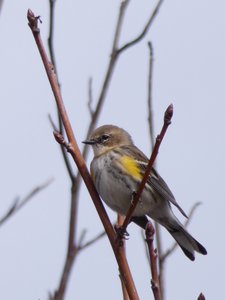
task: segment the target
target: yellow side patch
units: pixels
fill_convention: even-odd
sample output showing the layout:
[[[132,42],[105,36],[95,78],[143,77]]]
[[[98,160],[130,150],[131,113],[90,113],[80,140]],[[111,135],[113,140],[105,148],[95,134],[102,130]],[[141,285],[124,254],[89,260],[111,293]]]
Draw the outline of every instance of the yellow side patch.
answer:
[[[128,156],[125,156],[121,157],[120,161],[123,168],[126,173],[131,175],[136,179],[142,180],[142,176],[140,170],[140,169],[136,161],[132,158]]]

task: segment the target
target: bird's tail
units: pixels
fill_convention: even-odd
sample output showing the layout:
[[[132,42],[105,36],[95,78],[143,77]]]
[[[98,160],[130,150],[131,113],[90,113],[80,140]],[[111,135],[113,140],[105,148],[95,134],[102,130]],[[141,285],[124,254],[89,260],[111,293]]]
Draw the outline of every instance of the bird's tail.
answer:
[[[180,222],[178,223],[174,224],[176,225],[165,226],[169,232],[177,242],[186,256],[191,260],[195,260],[195,257],[194,252],[196,251],[204,255],[208,254],[207,253],[206,249],[195,239],[190,235]]]

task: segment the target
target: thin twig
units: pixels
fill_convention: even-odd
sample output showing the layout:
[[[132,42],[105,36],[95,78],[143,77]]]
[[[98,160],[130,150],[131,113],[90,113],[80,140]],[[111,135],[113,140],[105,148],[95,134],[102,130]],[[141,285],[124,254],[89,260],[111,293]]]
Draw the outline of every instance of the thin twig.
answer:
[[[100,233],[95,237],[91,239],[87,242],[83,243],[82,240],[84,238],[80,239],[80,240],[79,244],[78,242],[77,251],[85,250],[84,249],[92,245],[96,242],[100,240],[100,239],[106,235],[106,232],[104,231]]]
[[[151,144],[151,148],[153,151],[155,132],[154,132],[153,111],[152,90],[153,84],[152,86],[153,68],[154,56],[152,43],[149,40],[148,44],[149,52],[149,66],[148,87],[148,120],[150,139]],[[154,222],[155,230],[156,241],[158,254],[158,257],[161,257],[162,253],[162,247],[161,232],[160,225],[156,222]],[[162,270],[161,269],[160,260],[159,263],[159,272],[160,276],[159,279],[160,285],[161,299],[163,300],[164,298],[164,274]],[[154,166],[156,167],[156,162],[155,160]]]
[[[5,214],[0,220],[0,225],[2,225],[11,217],[16,213],[26,204],[37,194],[51,184],[53,180],[53,178],[51,178],[41,185],[38,186],[33,189],[32,190],[30,193],[19,201],[19,199],[16,199],[8,210]]]
[[[168,256],[172,254],[175,249],[176,249],[178,245],[175,241],[174,243],[168,250],[167,249],[165,253],[160,256],[162,257],[159,257],[159,259],[161,263],[162,264]],[[194,204],[191,209],[189,213],[189,215],[188,220],[187,218],[184,224],[185,229],[186,228],[190,222],[192,218],[194,213],[199,205],[201,205],[201,202],[198,202]]]
[[[58,85],[60,86],[58,78],[57,66],[56,63],[54,47],[53,42],[54,29],[55,19],[55,8],[56,0],[49,0],[49,30],[48,45],[50,57],[51,62],[54,67],[55,73],[55,77],[56,75]],[[74,173],[73,173],[71,165],[66,152],[65,151],[64,147],[60,147],[61,149],[62,155],[70,178],[72,183],[74,181],[75,177]],[[64,131],[62,121],[59,112],[57,108],[58,123],[59,131],[62,135],[64,135]]]
[[[126,288],[125,284],[121,275],[119,275],[120,277],[122,290],[123,296],[123,300],[130,300],[130,298]],[[120,250],[122,254],[122,255],[126,256],[126,242],[125,238],[122,238],[120,241],[121,245],[120,243]],[[125,217],[119,214],[117,216],[117,222],[116,227],[119,228],[121,227],[124,221]]]
[[[153,149],[154,143],[154,126],[153,117],[153,113],[152,106],[153,108],[152,101],[152,84],[153,66],[153,59],[154,61],[153,52],[153,47],[151,42],[149,40],[148,44],[149,50],[149,66],[148,85],[148,119],[149,129],[151,144],[151,149]]]
[[[120,272],[125,284],[131,300],[135,300],[139,299],[131,273],[125,256],[121,254],[118,246],[115,241],[116,237],[115,232],[110,221],[103,205],[96,190],[84,160],[79,149],[65,108],[55,74],[52,65],[50,64],[40,36],[40,31],[38,27],[38,19],[31,10],[28,10],[28,21],[39,51],[51,86],[61,117],[70,146],[69,150],[79,170],[88,190],[100,218],[104,227],[110,242],[119,266]]]
[[[172,116],[173,114],[173,106],[171,103],[166,110],[164,116],[164,123],[160,133],[157,137],[156,140],[150,159],[147,166],[146,171],[141,182],[128,211],[123,225],[122,228],[124,232],[125,232],[128,225],[142,193],[144,189],[146,183],[148,179],[153,165],[159,150],[159,148],[166,132],[168,127],[171,123]]]
[[[151,222],[149,220],[149,223],[147,224],[145,232],[146,236],[146,240],[149,252],[150,263],[151,273],[152,274],[151,285],[154,297],[155,300],[161,300],[160,288],[158,275],[157,266],[157,251],[154,247],[153,243],[155,230]]]
[[[151,14],[150,17],[147,22],[144,28],[140,34],[135,38],[131,41],[127,43],[120,48],[118,49],[118,53],[120,53],[132,46],[134,45],[144,38],[153,22],[163,2],[163,0],[160,0],[157,4],[155,8]]]

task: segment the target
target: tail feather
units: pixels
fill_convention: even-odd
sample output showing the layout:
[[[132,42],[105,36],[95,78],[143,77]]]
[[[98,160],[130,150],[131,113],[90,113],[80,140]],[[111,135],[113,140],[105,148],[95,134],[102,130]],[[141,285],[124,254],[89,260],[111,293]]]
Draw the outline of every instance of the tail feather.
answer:
[[[184,227],[180,225],[176,225],[176,228],[175,226],[172,228],[167,228],[170,233],[177,242],[178,244],[181,248],[186,256],[191,260],[195,260],[194,250],[204,255],[208,254],[207,253],[206,249],[195,239],[188,233]]]

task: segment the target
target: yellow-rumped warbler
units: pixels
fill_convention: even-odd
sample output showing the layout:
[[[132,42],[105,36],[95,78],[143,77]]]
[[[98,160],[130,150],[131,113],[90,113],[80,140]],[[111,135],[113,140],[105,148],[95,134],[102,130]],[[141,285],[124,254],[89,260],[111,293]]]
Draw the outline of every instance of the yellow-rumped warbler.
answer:
[[[130,135],[124,129],[111,125],[105,125],[96,129],[91,135],[89,139],[83,142],[84,143],[92,145],[94,153],[94,157],[91,163],[91,174],[97,190],[101,197],[108,206],[119,214],[126,215],[129,208],[135,191],[136,192],[146,170],[148,160],[146,156],[134,145]],[[187,216],[176,201],[172,193],[166,183],[153,168],[145,187],[138,204],[134,212],[134,217],[139,217],[147,215],[151,218],[156,221],[167,229],[177,242],[187,257],[192,260],[195,260],[194,250],[202,254],[207,254],[206,249],[196,240],[189,234],[174,214],[171,208],[171,203],[175,205],[184,216]]]

